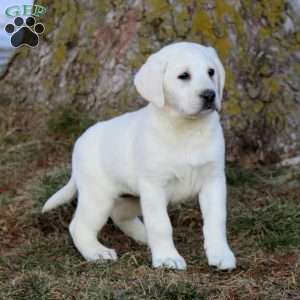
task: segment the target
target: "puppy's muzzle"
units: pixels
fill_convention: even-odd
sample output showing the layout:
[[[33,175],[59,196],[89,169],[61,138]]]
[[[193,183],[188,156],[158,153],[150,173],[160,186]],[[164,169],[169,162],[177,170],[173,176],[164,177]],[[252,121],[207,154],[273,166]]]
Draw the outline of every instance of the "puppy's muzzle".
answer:
[[[200,97],[203,101],[203,105],[202,108],[203,110],[207,110],[216,109],[216,105],[215,101],[216,99],[216,95],[215,91],[207,89],[208,90],[204,90],[200,95]]]

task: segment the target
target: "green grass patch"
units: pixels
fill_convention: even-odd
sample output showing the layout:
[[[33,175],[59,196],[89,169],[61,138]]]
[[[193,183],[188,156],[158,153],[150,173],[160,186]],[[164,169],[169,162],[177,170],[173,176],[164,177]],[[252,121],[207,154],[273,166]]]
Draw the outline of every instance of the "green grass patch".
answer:
[[[57,168],[46,173],[41,175],[41,176],[33,181],[31,185],[31,191],[33,198],[35,207],[40,207],[46,200],[67,183],[70,178],[71,172],[68,167],[64,167],[60,168]]]
[[[75,139],[81,134],[89,127],[97,122],[96,118],[93,117],[86,112],[75,109],[69,105],[67,106],[63,106],[57,107],[51,111],[48,120],[47,124],[49,133],[53,134],[67,137],[69,140],[70,138]]]
[[[232,164],[227,164],[226,167],[226,174],[227,184],[231,186],[239,186],[253,184],[258,182],[259,180],[256,170],[245,169],[236,165]]]
[[[49,282],[49,278],[46,277],[41,274],[32,273],[26,276],[22,276],[14,281],[12,285],[4,289],[6,295],[6,299],[22,300],[26,299],[31,300],[48,300],[53,299],[50,294]]]
[[[9,204],[11,201],[11,199],[8,194],[4,193],[0,193],[0,208],[4,206]]]
[[[200,293],[199,289],[188,282],[171,283],[167,282],[156,282],[153,284],[148,286],[147,291],[147,295],[150,299],[154,299],[161,300],[159,299],[190,300],[198,300],[205,299],[205,292]]]
[[[273,203],[262,208],[258,208],[251,210],[249,210],[241,215],[235,217],[233,227],[240,232],[244,233],[246,237],[252,238],[255,237],[256,242],[259,247],[263,247],[271,251],[278,249],[287,249],[291,247],[300,247],[300,207],[292,202],[286,201],[286,203],[277,203],[275,199],[273,199],[275,203]]]

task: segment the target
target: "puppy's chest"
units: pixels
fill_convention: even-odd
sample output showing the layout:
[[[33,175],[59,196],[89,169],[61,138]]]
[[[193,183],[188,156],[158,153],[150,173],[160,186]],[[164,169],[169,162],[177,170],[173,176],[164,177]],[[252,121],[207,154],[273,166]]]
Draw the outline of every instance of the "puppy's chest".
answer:
[[[166,186],[168,197],[171,202],[177,202],[184,201],[191,198],[195,197],[199,192],[204,178],[204,170],[203,168],[188,166],[181,166],[183,165],[175,167],[170,174],[170,177],[168,181]]]
[[[217,153],[215,145],[211,144],[205,145],[201,143],[196,144],[190,144],[188,143],[176,149],[169,157],[167,165],[169,166],[167,189],[170,201],[173,202],[177,202],[184,201],[197,196],[206,177],[210,176],[210,172],[212,171],[217,163]]]
[[[174,149],[169,151],[169,164],[174,166],[174,169],[178,170],[178,173],[184,173],[182,174],[190,173],[194,173],[200,171],[201,167],[212,161],[216,161],[218,153],[217,145],[213,142],[208,142],[198,141],[196,142],[189,142],[183,143],[179,146]]]

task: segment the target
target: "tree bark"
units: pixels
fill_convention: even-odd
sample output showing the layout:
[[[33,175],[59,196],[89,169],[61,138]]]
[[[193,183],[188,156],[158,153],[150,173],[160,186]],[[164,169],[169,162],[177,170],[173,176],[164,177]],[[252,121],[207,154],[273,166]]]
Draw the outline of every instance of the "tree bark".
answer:
[[[16,102],[41,103],[52,106],[63,103],[68,104],[80,103],[88,110],[102,117],[109,117],[139,107],[145,103],[137,94],[133,85],[133,76],[149,54],[174,41],[193,41],[215,47],[220,55],[225,66],[227,76],[222,116],[227,145],[227,159],[241,161],[247,164],[261,163],[274,163],[286,158],[294,157],[300,154],[300,31],[300,5],[298,0],[263,0],[257,1],[219,0],[211,1],[179,0],[120,1],[116,0],[77,0],[55,1],[45,0],[37,3],[47,7],[47,14],[39,20],[45,25],[46,31],[42,37],[39,46],[35,48],[21,47],[18,51],[0,82],[0,99],[9,99]]]

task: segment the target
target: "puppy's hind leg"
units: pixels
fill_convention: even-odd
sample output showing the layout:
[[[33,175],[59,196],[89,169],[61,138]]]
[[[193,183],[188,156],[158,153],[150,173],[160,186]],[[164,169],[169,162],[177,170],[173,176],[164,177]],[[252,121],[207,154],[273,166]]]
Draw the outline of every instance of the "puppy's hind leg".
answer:
[[[137,217],[142,215],[139,200],[138,198],[130,197],[120,197],[115,204],[112,212],[111,217],[115,224],[127,235],[134,239],[135,241],[147,244],[146,230],[143,222]]]
[[[78,205],[73,219],[69,228],[74,244],[85,259],[89,261],[102,260],[117,260],[117,255],[115,251],[106,247],[97,240],[97,234],[106,222],[111,212],[114,201],[113,198],[100,187],[89,183],[84,187],[78,187]]]

